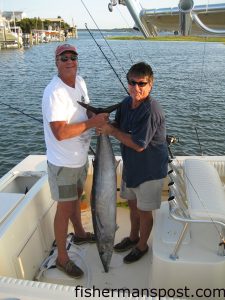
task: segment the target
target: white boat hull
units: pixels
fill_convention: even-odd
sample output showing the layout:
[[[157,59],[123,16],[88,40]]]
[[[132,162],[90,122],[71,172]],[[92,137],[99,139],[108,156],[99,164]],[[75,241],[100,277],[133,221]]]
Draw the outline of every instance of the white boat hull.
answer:
[[[74,299],[75,287],[81,285],[93,292],[95,288],[100,290],[125,289],[129,291],[136,289],[140,291],[146,289],[162,289],[167,291],[182,289],[183,294],[186,286],[189,293],[195,295],[197,289],[206,289],[223,288],[225,283],[225,257],[217,255],[219,239],[217,229],[212,222],[206,223],[190,223],[177,255],[177,259],[171,258],[183,227],[181,222],[174,220],[170,214],[169,206],[167,201],[163,201],[160,210],[156,211],[154,217],[155,221],[153,231],[148,242],[151,250],[137,263],[130,265],[123,264],[123,254],[113,254],[109,272],[104,272],[95,244],[79,246],[72,246],[69,251],[72,258],[83,268],[85,275],[83,279],[75,280],[70,278],[55,268],[44,269],[42,263],[48,256],[54,240],[53,222],[55,210],[55,203],[50,196],[46,169],[46,156],[29,156],[3,177],[0,181],[0,254],[1,259],[0,270],[0,298],[6,299],[16,297],[20,299],[63,299]],[[116,242],[129,233],[129,212],[127,208],[117,207],[117,223],[119,227],[116,234]],[[203,160],[209,160],[216,166],[223,182],[225,171],[225,157],[204,157]],[[83,222],[86,230],[92,230],[91,215],[90,209],[88,207],[82,214]],[[85,189],[86,199],[90,199],[93,169],[91,162]],[[167,200],[167,186],[168,180],[165,180],[162,200]],[[118,187],[121,176],[122,161],[117,169],[118,177]],[[186,158],[180,156],[177,161],[182,165]],[[78,296],[82,297],[81,291],[76,291]],[[121,200],[118,193],[118,202]]]

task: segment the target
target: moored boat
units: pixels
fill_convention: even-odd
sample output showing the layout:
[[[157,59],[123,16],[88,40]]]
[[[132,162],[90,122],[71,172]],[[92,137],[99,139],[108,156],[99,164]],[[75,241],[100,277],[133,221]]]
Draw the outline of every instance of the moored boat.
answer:
[[[0,13],[0,49],[3,48],[18,48],[22,47],[23,43],[22,38],[22,32],[20,27],[15,27],[11,28],[10,25],[9,21],[8,21],[3,17],[2,17]]]

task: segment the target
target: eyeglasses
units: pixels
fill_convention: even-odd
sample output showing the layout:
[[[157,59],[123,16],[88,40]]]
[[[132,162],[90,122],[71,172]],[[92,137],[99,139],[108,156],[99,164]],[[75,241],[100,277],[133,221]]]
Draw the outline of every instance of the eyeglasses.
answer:
[[[128,80],[128,84],[132,86],[138,85],[139,87],[143,87],[147,85],[149,83],[147,82],[142,82],[144,81],[137,82],[133,80]]]
[[[61,55],[60,57],[59,55],[59,59],[63,62],[67,62],[69,60],[74,61],[78,60],[78,56],[76,55],[72,55],[69,57],[65,55]]]

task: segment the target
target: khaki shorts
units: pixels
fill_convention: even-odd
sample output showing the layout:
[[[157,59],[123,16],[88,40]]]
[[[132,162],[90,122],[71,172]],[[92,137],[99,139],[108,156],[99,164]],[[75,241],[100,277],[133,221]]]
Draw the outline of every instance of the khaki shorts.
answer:
[[[84,166],[77,168],[60,167],[54,165],[47,161],[48,165],[48,177],[51,194],[53,200],[58,201],[70,201],[78,199],[78,190],[83,190],[84,184],[86,180],[88,168],[88,161]]]
[[[151,211],[157,209],[159,209],[161,205],[161,196],[163,185],[163,179],[158,179],[160,180],[153,180],[147,181],[141,184],[135,188],[128,188],[127,189],[126,184],[122,179],[120,194],[121,198],[129,200],[137,200],[137,208],[143,211]]]

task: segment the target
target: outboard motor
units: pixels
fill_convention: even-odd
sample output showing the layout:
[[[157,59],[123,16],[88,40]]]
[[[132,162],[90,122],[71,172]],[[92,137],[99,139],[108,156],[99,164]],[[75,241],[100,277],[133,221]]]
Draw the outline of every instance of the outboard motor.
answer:
[[[192,19],[191,12],[194,6],[194,1],[192,0],[180,0],[178,6],[180,13],[179,15],[180,19],[180,26],[181,34],[184,36],[186,36],[190,34],[191,32],[192,23]]]

